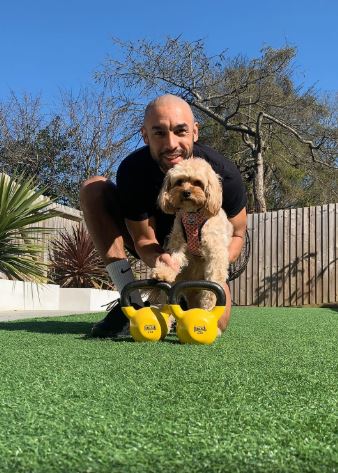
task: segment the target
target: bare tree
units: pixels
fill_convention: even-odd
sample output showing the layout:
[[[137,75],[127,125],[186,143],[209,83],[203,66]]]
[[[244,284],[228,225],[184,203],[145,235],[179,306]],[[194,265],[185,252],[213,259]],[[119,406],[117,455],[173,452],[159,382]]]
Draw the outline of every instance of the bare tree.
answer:
[[[295,56],[295,49],[290,47],[275,50],[271,48],[263,48],[261,57],[250,61],[240,56],[230,59],[224,52],[212,57],[206,54],[203,41],[185,42],[179,38],[169,39],[162,44],[158,44],[145,40],[134,43],[115,40],[115,45],[121,49],[123,55],[122,59],[108,59],[101,71],[97,73],[97,79],[110,88],[118,99],[120,104],[128,105],[129,109],[139,110],[141,101],[147,101],[159,93],[171,93],[181,96],[199,113],[222,125],[227,133],[238,133],[245,147],[251,150],[247,165],[253,170],[253,187],[256,212],[263,212],[267,210],[265,194],[265,184],[266,172],[274,172],[266,166],[265,157],[273,141],[280,141],[287,152],[282,155],[288,156],[297,164],[301,163],[293,151],[300,144],[305,151],[307,162],[336,170],[337,160],[337,125],[325,104],[317,99],[312,89],[303,92],[294,86],[292,79],[292,62]]]
[[[19,96],[12,93],[9,99],[0,104],[0,168],[10,175],[15,173],[35,177],[38,184],[46,188],[47,194],[56,198],[61,203],[73,205],[73,195],[72,164],[67,151],[69,144],[68,138],[63,132],[61,116],[45,113],[43,109],[40,97],[36,97],[26,94]]]
[[[83,89],[76,98],[71,92],[62,92],[62,112],[65,132],[69,138],[70,143],[69,150],[74,166],[74,175],[78,174],[80,179],[87,178],[93,175],[98,174],[112,176],[114,164],[123,154],[128,143],[133,137],[135,133],[127,128],[125,119],[126,107],[118,107],[112,98],[103,92],[96,92],[95,90]]]
[[[0,103],[0,139],[2,168],[8,172],[12,172],[13,168],[19,170],[24,166],[28,165],[34,174],[39,164],[39,156],[32,148],[32,144],[35,140],[44,123],[43,115],[41,109],[41,100],[40,96],[34,97],[28,94],[19,97],[12,91],[9,98],[6,102]]]
[[[80,183],[85,179],[95,174],[113,176],[115,163],[125,154],[128,143],[135,135],[126,125],[125,108],[117,106],[111,97],[102,92],[82,90],[75,98],[71,93],[62,92],[60,110],[51,112],[47,115],[43,110],[40,97],[33,97],[29,95],[17,96],[13,93],[7,101],[0,104],[0,168],[9,174],[20,173],[36,176],[38,182],[47,187],[49,195],[55,197],[60,203],[77,207]]]

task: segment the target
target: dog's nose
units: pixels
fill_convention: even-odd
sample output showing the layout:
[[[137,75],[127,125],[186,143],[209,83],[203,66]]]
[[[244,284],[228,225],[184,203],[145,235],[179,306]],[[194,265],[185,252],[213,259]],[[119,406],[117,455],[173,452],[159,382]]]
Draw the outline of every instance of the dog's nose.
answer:
[[[183,195],[184,198],[186,198],[190,197],[191,193],[190,191],[183,191],[182,195]]]

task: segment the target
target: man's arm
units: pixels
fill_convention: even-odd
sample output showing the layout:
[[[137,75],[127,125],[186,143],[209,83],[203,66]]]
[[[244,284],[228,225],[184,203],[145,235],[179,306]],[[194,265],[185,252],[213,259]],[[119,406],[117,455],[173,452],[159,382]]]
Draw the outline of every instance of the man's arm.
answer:
[[[241,252],[245,239],[246,228],[247,224],[247,215],[246,210],[244,207],[236,216],[229,219],[233,226],[233,234],[231,242],[229,246],[229,259],[231,263],[235,261],[239,256]]]
[[[135,248],[142,261],[144,261],[149,267],[154,268],[158,261],[165,263],[171,267],[176,271],[178,271],[178,267],[172,260],[171,256],[167,253],[166,253],[157,240],[154,228],[154,218],[150,218],[140,221],[135,221],[126,219],[126,224],[129,232],[133,240]]]

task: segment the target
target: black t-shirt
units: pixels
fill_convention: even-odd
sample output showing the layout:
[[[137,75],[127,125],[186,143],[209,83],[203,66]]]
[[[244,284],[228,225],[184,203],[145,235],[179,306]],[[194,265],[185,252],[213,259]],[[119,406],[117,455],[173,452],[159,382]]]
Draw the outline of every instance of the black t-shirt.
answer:
[[[157,200],[164,178],[164,174],[151,156],[148,145],[137,150],[125,158],[118,167],[116,182],[122,212],[124,217],[130,220],[140,221],[154,216],[156,224],[156,235],[161,245],[165,238],[170,232],[174,219],[173,215],[164,214],[158,206]],[[223,208],[229,218],[236,216],[246,205],[247,200],[245,188],[240,174],[234,163],[227,159],[219,153],[204,144],[194,143],[193,150],[193,156],[205,159],[222,178],[223,196]]]

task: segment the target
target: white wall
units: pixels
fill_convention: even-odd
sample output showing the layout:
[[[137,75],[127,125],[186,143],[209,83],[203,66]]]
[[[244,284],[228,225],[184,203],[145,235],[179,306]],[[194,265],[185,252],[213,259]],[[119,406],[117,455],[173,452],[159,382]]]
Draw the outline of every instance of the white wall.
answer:
[[[81,310],[88,311],[105,310],[105,306],[119,297],[119,293],[115,291],[81,288],[60,288],[60,310]]]
[[[4,311],[17,310],[53,310],[98,311],[105,310],[104,305],[118,298],[120,294],[116,291],[109,291],[105,290],[76,288],[76,289],[61,288],[57,285],[44,284],[45,285],[19,281],[0,280],[0,310]]]

